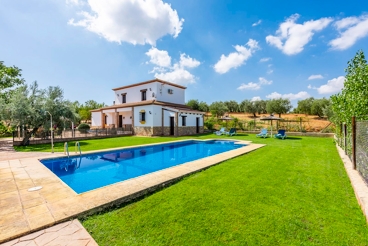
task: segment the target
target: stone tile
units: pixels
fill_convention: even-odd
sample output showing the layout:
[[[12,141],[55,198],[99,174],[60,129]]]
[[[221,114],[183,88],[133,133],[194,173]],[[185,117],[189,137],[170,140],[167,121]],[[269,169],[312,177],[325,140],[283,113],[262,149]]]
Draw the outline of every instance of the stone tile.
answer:
[[[35,239],[34,240],[37,246],[38,245],[47,245],[45,244],[49,243],[54,240],[59,236],[57,233],[51,232],[45,232],[45,233],[41,235]]]
[[[14,223],[4,225],[3,223],[0,222],[1,225],[3,225],[5,226],[0,226],[0,232],[1,230],[0,237],[0,241],[22,234],[30,230],[29,226],[27,221],[20,219]]]
[[[82,239],[78,240],[73,240],[73,241],[68,243],[67,246],[84,246],[88,245],[88,244],[90,241],[90,239]]]
[[[18,204],[9,206],[5,206],[0,208],[0,217],[4,216],[8,214],[15,213],[23,213],[23,211],[22,207],[19,202]]]
[[[15,245],[17,245],[15,244],[19,242],[19,238],[17,239],[15,239],[2,244],[0,244],[2,246],[11,246]]]
[[[33,180],[28,180],[22,181],[24,180],[20,181],[16,180],[16,184],[18,189],[27,189],[31,188],[35,186],[33,182],[31,181]]]
[[[14,246],[24,246],[35,245],[35,244],[32,240],[30,241],[22,241],[15,244]]]
[[[21,202],[19,198],[20,197],[15,196],[14,197],[10,197],[5,199],[1,199],[0,202],[0,207],[1,209],[5,207],[17,206],[21,206]],[[1,194],[0,196],[1,198]]]
[[[17,191],[18,190],[16,185],[14,184],[7,184],[9,185],[1,186],[0,187],[0,194],[6,193],[14,191]]]
[[[63,200],[67,198],[75,197],[76,195],[71,192],[56,191],[58,192],[50,193],[41,193],[42,197],[49,203],[53,203],[58,201]]]
[[[46,229],[45,228],[45,232],[56,232],[62,229],[63,228],[67,227],[70,224],[74,222],[72,221],[66,221],[68,222],[64,222],[53,226]]]
[[[17,222],[18,221],[24,220],[24,214],[22,210],[17,210],[15,211],[1,215],[0,218],[0,226],[9,224],[13,224]]]
[[[24,202],[30,200],[36,199],[37,198],[41,198],[41,196],[38,191],[28,191],[28,189],[27,189],[25,190],[23,191],[25,192],[19,192],[20,194],[21,201]]]
[[[50,212],[49,211],[49,210],[46,204],[42,204],[42,205],[35,206],[30,208],[24,209],[24,212],[27,217],[34,217],[34,216],[46,213]]]
[[[24,236],[19,239],[19,241],[25,241],[32,240],[36,238],[45,233],[45,230],[41,230],[36,232],[35,232],[28,235]]]
[[[98,245],[94,240],[92,237],[91,239],[86,246],[98,246]]]
[[[34,199],[23,201],[22,202],[23,208],[26,209],[30,208],[44,204],[45,204],[45,202],[43,198],[39,197]]]
[[[0,196],[0,200],[6,199],[10,198],[19,197],[19,195],[18,191],[13,191],[11,192],[4,193]]]
[[[32,230],[44,227],[53,225],[55,223],[55,219],[54,218],[50,212],[46,212],[48,213],[45,213],[30,217],[27,217],[28,222],[31,229]]]

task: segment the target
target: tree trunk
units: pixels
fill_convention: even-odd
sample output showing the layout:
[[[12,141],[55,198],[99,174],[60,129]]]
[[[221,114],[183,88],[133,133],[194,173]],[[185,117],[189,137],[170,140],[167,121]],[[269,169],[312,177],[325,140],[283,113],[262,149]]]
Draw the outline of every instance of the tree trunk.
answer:
[[[22,141],[21,146],[24,146],[29,145],[29,139],[31,138],[32,134],[36,133],[39,128],[40,127],[34,127],[36,128],[32,128],[34,129],[30,132],[27,131],[25,135],[25,136]]]
[[[253,113],[254,118],[256,118],[256,113]]]

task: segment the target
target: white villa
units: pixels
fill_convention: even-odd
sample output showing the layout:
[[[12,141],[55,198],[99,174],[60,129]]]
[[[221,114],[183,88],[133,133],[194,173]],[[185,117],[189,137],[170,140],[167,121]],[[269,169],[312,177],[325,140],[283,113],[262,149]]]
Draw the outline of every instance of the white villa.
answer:
[[[203,133],[204,112],[193,110],[185,105],[185,91],[186,87],[158,79],[154,79],[147,81],[129,85],[113,89],[115,101],[113,105],[98,109],[92,110],[92,128],[119,128],[130,129],[134,135],[155,136],[170,135],[174,136],[191,135],[199,133]]]

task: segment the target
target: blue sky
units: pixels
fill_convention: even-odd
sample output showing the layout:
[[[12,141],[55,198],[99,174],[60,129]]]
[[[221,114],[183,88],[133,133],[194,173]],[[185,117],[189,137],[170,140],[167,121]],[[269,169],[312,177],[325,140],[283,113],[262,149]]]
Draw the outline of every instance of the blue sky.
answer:
[[[37,80],[41,88],[59,85],[63,90],[65,98],[74,101],[84,102],[91,99],[111,105],[113,100],[113,88],[152,79],[156,77],[186,86],[186,100],[195,99],[205,102],[252,99],[289,98],[294,106],[300,100],[312,96],[316,98],[328,97],[340,91],[343,85],[346,64],[360,48],[368,55],[368,1],[356,0],[347,1],[276,1],[272,0],[256,1],[156,0],[60,0],[40,1],[32,0],[1,0],[0,17],[0,58],[7,66],[14,65],[22,69],[27,83]]]

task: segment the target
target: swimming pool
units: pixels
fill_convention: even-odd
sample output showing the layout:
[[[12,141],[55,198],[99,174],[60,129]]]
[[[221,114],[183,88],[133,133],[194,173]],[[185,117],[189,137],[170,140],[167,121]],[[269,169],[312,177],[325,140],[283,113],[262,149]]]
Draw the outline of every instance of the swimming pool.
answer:
[[[204,141],[189,140],[180,142],[146,146],[104,152],[89,154],[84,154],[80,156],[67,157],[39,160],[43,164],[55,174],[78,194],[108,185],[153,172],[199,159],[242,147],[246,145],[240,144],[235,144],[235,141],[216,140]]]

